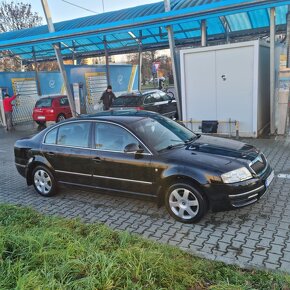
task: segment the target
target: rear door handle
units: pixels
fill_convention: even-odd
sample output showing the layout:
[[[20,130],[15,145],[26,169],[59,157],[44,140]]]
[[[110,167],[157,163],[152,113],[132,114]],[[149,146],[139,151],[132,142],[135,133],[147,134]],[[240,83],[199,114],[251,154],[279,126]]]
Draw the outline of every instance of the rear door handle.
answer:
[[[99,163],[101,162],[101,158],[97,157],[96,156],[93,160],[94,162]]]
[[[47,155],[52,156],[56,155],[52,152],[47,152]]]

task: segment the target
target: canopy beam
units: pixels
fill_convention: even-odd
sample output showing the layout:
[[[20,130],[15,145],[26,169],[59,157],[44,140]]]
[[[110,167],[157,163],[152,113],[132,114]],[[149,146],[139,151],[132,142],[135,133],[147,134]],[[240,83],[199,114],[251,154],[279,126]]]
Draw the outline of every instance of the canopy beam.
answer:
[[[176,55],[175,48],[176,50],[174,35],[173,30],[171,25],[170,25],[166,27],[168,34],[168,38],[170,51],[172,64],[172,68],[174,81],[175,93],[175,97],[177,105],[178,117],[181,121],[182,119],[181,101],[180,98],[179,93],[180,91],[179,80],[177,76],[177,68]],[[165,12],[167,12],[171,10],[170,0],[164,0]]]
[[[59,67],[60,71],[62,75],[68,99],[72,114],[73,117],[76,117],[76,109],[71,88],[69,84],[68,79],[63,61],[59,42],[58,44],[53,44],[53,46],[57,60]],[[54,33],[55,31],[47,1],[48,0],[41,0],[45,16],[47,21],[48,27],[50,33]]]

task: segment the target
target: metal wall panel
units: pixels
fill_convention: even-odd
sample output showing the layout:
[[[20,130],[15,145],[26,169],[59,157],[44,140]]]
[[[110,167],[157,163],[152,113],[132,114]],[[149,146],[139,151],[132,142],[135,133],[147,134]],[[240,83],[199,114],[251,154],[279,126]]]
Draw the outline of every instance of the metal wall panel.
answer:
[[[235,127],[229,125],[229,121],[239,121],[239,126],[240,136],[245,137],[257,137],[269,123],[269,49],[267,45],[258,41],[249,42],[194,49],[181,50],[181,58],[182,102],[183,119],[186,121],[194,121],[192,124],[188,123],[190,128],[198,131],[201,120],[216,120],[220,121],[217,133],[226,134],[231,130],[232,134]]]
[[[37,91],[37,87],[36,80],[32,78],[13,78],[12,81],[12,85],[14,94],[20,94],[18,98],[15,100],[15,104],[13,112],[13,121],[14,123],[18,123],[32,120],[32,114],[33,108],[37,100],[39,99]]]

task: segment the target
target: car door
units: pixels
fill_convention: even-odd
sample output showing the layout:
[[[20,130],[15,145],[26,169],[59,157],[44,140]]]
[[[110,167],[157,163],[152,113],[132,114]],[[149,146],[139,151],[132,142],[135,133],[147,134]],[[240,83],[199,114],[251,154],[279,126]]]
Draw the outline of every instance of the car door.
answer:
[[[153,170],[151,166],[151,159],[152,155],[146,147],[128,130],[124,127],[120,125],[108,122],[96,122],[94,129],[94,149],[92,154],[93,174],[93,185],[98,188],[105,188],[114,191],[119,191],[138,194],[153,194],[152,189],[154,182],[154,177]],[[134,143],[140,145],[144,150],[144,152],[139,154],[129,153],[125,153],[124,150],[127,145]]]
[[[55,176],[59,182],[64,183],[71,184],[90,185],[92,177],[91,152],[91,130],[92,122],[88,121],[76,121],[61,125],[53,129],[46,134],[42,148],[43,155],[52,167],[55,173]]]

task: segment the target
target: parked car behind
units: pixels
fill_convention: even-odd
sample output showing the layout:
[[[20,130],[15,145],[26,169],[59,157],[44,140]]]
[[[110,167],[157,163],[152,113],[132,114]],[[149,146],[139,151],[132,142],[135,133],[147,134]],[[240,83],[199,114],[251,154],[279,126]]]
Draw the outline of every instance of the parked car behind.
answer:
[[[196,222],[204,216],[208,209],[218,211],[243,207],[255,203],[263,196],[273,179],[274,174],[263,153],[253,146],[241,142],[196,134],[172,120],[155,113],[143,111],[129,110],[131,111],[110,111],[99,113],[94,116],[68,120],[50,127],[31,138],[22,139],[17,141],[14,148],[16,166],[19,173],[26,178],[28,185],[33,185],[38,193],[44,196],[50,196],[56,193],[59,184],[74,186],[110,192],[121,192],[132,195],[155,198],[159,205],[165,204],[169,214],[179,221],[186,223]]]
[[[164,92],[159,90],[151,90],[153,91],[148,91],[141,93],[135,93],[122,95],[115,99],[111,107],[113,109],[126,109],[131,108],[139,110],[146,110],[156,112],[170,118],[174,118],[177,119],[178,117],[177,111],[177,107],[175,99],[168,95]]]
[[[57,122],[62,121],[68,118],[72,117],[72,115],[67,96],[61,95],[57,95],[59,96],[53,96],[45,97],[41,98],[37,101],[33,110],[33,119],[36,123],[40,125],[44,125],[47,121],[53,121]]]

